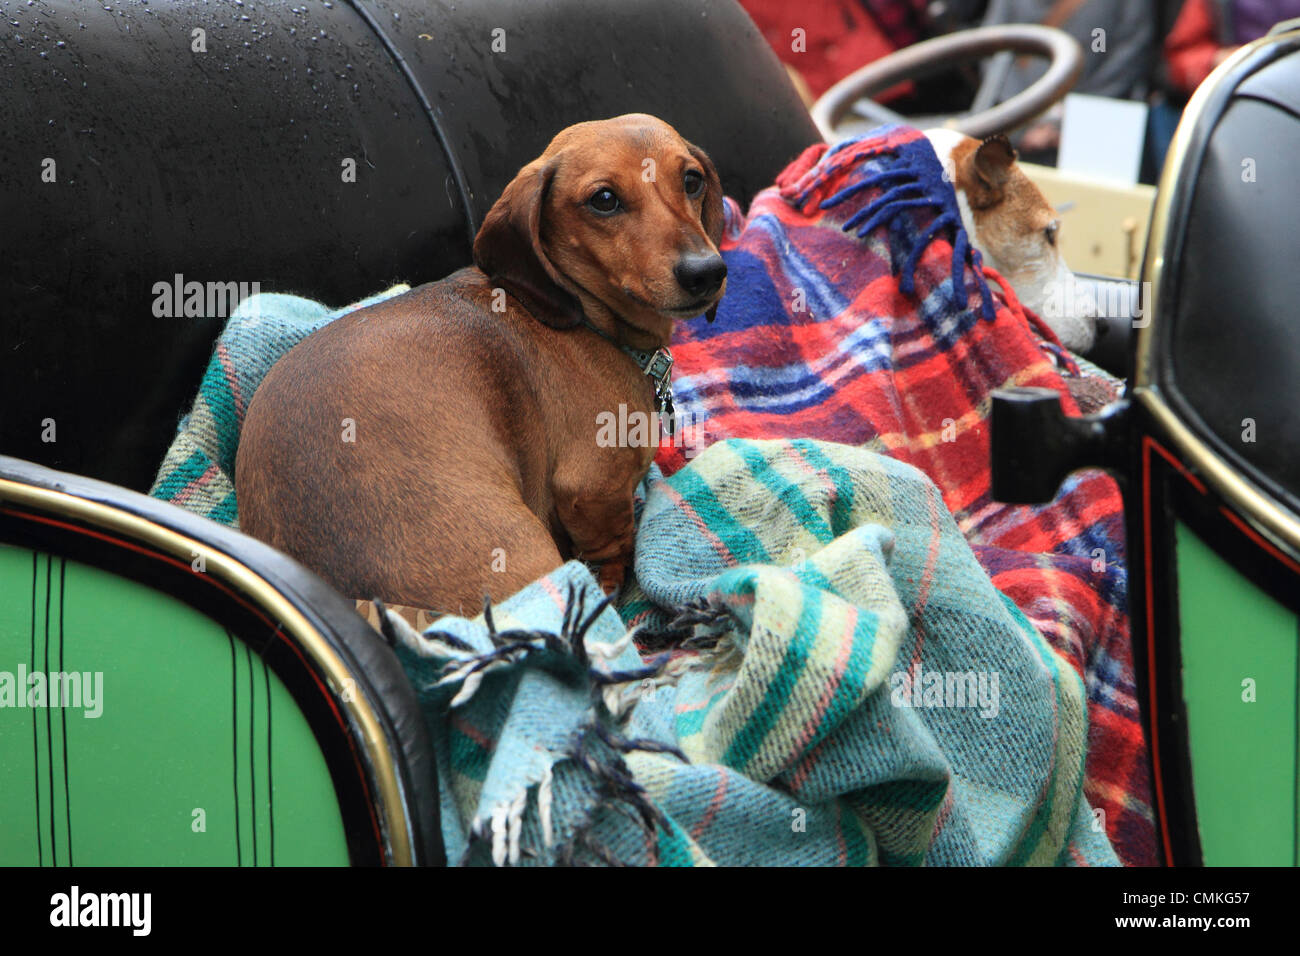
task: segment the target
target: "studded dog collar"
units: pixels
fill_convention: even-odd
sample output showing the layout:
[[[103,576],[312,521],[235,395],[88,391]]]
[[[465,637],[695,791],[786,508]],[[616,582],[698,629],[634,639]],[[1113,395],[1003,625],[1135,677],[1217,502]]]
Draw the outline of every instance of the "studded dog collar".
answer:
[[[657,410],[664,425],[669,434],[673,434],[675,412],[670,378],[674,360],[667,348],[663,348],[653,351],[638,350],[627,346],[620,346],[623,352],[630,356],[654,385]]]

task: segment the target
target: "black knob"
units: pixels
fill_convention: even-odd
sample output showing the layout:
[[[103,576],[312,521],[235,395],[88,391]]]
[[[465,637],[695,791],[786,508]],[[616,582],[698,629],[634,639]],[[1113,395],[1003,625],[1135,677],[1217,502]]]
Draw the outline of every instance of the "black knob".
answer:
[[[1034,504],[1052,501],[1062,481],[1073,471],[1090,466],[1119,471],[1124,465],[1129,405],[1127,401],[1116,402],[1094,416],[1067,417],[1062,410],[1060,393],[1048,388],[1015,387],[997,390],[993,395],[991,417],[992,494],[995,500],[1019,504]]]

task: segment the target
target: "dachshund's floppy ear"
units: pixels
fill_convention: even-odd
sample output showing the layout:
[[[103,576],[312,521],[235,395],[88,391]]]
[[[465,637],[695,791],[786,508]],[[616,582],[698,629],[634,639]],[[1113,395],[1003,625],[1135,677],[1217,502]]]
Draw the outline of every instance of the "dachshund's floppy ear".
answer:
[[[706,153],[694,144],[686,143],[690,154],[700,163],[704,173],[705,189],[701,220],[706,233],[715,247],[720,245],[724,229],[724,211],[723,194],[719,176],[714,165]],[[713,323],[717,310],[717,303],[706,312],[706,320]]]
[[[698,147],[688,143],[688,149],[692,156],[700,163],[704,173],[706,189],[703,202],[702,223],[711,242],[717,247],[722,240],[724,225],[724,211],[722,187],[716,169],[706,153]]]
[[[541,239],[541,221],[546,198],[555,175],[555,162],[545,163],[539,159],[522,168],[489,211],[475,239],[473,250],[474,263],[493,283],[498,283],[540,321],[557,328],[571,328],[582,321],[581,304],[568,281],[561,276],[547,257]]]

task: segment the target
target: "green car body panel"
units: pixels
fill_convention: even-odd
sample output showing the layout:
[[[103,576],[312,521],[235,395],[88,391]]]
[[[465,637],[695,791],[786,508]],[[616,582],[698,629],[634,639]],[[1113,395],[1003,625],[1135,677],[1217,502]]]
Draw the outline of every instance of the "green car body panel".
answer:
[[[1297,855],[1297,616],[1254,585],[1185,524],[1176,525],[1176,555],[1182,654],[1182,687],[1187,716],[1193,786],[1203,861],[1207,865],[1297,865]]]
[[[325,760],[307,723],[285,686],[249,646],[197,611],[169,595],[95,567],[11,545],[0,545],[0,778],[10,782],[0,793],[0,865],[347,865],[348,853],[341,815]],[[57,708],[47,675],[76,673],[80,699],[70,696]],[[31,676],[16,687],[19,675],[40,674],[45,706],[22,706],[42,702]]]

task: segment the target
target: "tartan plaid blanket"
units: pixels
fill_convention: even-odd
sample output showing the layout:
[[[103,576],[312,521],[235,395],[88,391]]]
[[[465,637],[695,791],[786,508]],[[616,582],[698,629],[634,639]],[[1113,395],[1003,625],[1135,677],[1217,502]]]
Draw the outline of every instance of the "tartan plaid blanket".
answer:
[[[745,216],[730,202],[722,252],[729,269],[728,289],[714,324],[679,323],[673,344],[676,404],[686,427],[656,458],[666,475],[681,467],[694,450],[727,438],[813,438],[863,446],[917,467],[934,481],[983,568],[1087,682],[1091,733],[1085,791],[1102,814],[1121,861],[1131,865],[1154,865],[1156,858],[1147,755],[1138,712],[1127,614],[1122,505],[1117,485],[1102,472],[1080,472],[1067,481],[1052,504],[1040,507],[1007,506],[991,499],[988,418],[993,390],[1013,384],[1049,387],[1060,391],[1067,414],[1078,412],[1068,386],[1087,383],[1073,358],[968,244],[952,190],[927,140],[914,128],[884,127],[855,141],[811,147],[756,198]]]
[[[630,607],[649,598],[656,608],[652,632],[686,638],[675,653],[643,656],[584,566],[573,561],[477,619],[444,618],[421,634],[393,611],[382,620],[420,694],[439,760],[444,831],[450,858],[468,864],[844,865],[1116,864],[1113,852],[1082,791],[1087,716],[1082,682],[984,573],[931,481],[909,465],[860,449],[820,441],[719,442],[666,480],[652,470],[641,512]]]

